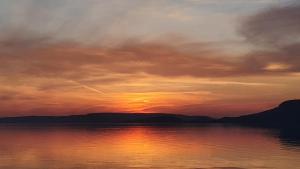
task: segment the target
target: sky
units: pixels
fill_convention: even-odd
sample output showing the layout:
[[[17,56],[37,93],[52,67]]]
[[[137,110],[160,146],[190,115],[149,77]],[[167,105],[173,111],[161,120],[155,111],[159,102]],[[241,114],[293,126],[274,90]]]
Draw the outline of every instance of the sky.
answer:
[[[244,115],[272,108],[284,100],[300,98],[300,2],[290,0],[129,0],[0,0],[0,116],[84,114],[94,112],[171,113],[194,115],[207,115],[215,117]]]

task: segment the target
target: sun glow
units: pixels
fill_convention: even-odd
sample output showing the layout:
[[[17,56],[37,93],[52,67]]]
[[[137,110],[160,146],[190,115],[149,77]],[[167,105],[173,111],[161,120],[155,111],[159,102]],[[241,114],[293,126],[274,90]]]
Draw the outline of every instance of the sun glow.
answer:
[[[121,95],[118,101],[119,101],[119,106],[124,108],[128,111],[133,112],[144,112],[144,108],[145,109],[151,106],[156,105],[164,101],[161,94],[157,93],[128,93]]]

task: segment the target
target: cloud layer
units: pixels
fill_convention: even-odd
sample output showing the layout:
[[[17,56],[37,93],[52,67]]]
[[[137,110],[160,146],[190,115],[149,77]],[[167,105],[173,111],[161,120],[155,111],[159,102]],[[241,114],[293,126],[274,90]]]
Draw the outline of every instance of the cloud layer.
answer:
[[[10,10],[3,12],[11,18],[7,20],[1,19],[0,46],[0,98],[2,111],[17,113],[21,110],[12,108],[16,105],[23,105],[26,113],[43,111],[50,112],[80,112],[88,110],[93,111],[152,111],[179,112],[185,110],[189,113],[227,112],[244,113],[248,111],[255,111],[253,104],[256,100],[264,103],[259,108],[266,107],[279,100],[291,97],[300,97],[293,91],[300,82],[295,79],[300,72],[300,7],[299,3],[268,8],[247,17],[242,21],[238,34],[230,37],[226,43],[237,37],[245,40],[236,42],[248,47],[247,52],[234,52],[223,49],[225,35],[220,36],[220,43],[214,40],[216,33],[211,33],[211,41],[197,37],[186,36],[171,26],[175,23],[180,29],[184,25],[194,26],[189,19],[199,15],[186,15],[194,10],[177,11],[178,4],[172,4],[172,8],[163,8],[171,15],[162,15],[153,11],[153,7],[159,6],[161,10],[164,5],[158,2],[144,3],[132,1],[127,7],[136,7],[133,14],[120,7],[122,2],[107,3],[101,4],[110,8],[114,12],[104,11],[100,14],[97,10],[100,4],[95,1],[90,0],[86,5],[76,1],[70,10],[66,8],[67,1],[53,3],[48,1],[27,1],[19,5],[4,2]],[[158,30],[164,30],[156,36],[143,36],[136,36],[130,33],[119,38],[116,28],[121,29],[116,23],[125,22],[119,18],[126,14],[129,23],[139,14],[155,17],[168,17],[159,21],[165,25],[171,24],[169,28],[159,26]],[[81,9],[82,5],[95,6],[86,15]],[[221,12],[223,18],[228,16],[228,11],[221,11],[218,7],[213,7],[215,13]],[[287,80],[279,85],[273,83],[283,79]],[[278,97],[272,101],[272,93]],[[124,34],[133,31],[124,29]],[[200,3],[188,1],[182,4],[193,3]],[[166,32],[170,34],[163,36],[159,35]],[[160,25],[151,21],[151,25]],[[218,33],[226,35],[227,31]],[[185,27],[181,32],[187,32]],[[238,92],[244,92],[241,97]],[[240,44],[233,47],[240,48]],[[78,17],[69,17],[74,14]],[[214,104],[225,109],[218,108]]]

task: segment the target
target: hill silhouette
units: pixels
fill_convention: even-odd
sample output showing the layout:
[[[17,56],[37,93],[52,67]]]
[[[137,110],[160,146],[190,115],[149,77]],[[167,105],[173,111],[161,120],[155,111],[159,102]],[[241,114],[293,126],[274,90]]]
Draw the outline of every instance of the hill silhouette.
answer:
[[[181,123],[186,124],[190,123],[194,124],[207,123],[217,123],[228,124],[245,125],[265,127],[288,128],[300,128],[300,100],[290,100],[282,103],[278,106],[272,109],[268,110],[258,113],[236,117],[225,117],[220,119],[216,119],[206,116],[193,116],[173,114],[153,113],[95,113],[83,115],[57,116],[33,116],[11,117],[6,117],[0,118],[0,123],[44,124],[55,123],[69,123],[92,124],[118,124],[127,123],[134,124],[132,123],[153,124],[174,124]]]
[[[205,116],[192,116],[172,114],[152,113],[93,113],[91,114],[81,115],[59,116],[32,116],[14,117],[10,117],[0,118],[0,123],[32,123],[36,124],[51,123],[72,123],[95,124],[102,124],[107,123],[111,124],[132,123],[148,123],[146,124],[157,123],[206,123],[213,122],[215,119]]]
[[[247,115],[236,117],[225,117],[221,119],[218,120],[219,122],[224,123],[242,124],[245,125],[262,126],[269,127],[276,127],[280,128],[287,127],[295,127],[300,128],[300,100],[289,100],[282,103],[278,106],[272,109],[268,110],[258,113]]]

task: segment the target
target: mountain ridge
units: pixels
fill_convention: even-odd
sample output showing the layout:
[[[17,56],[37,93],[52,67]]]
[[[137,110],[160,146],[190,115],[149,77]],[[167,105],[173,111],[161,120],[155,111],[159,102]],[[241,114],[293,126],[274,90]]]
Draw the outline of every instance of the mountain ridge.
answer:
[[[276,107],[271,109],[267,110],[257,113],[246,115],[235,117],[224,117],[218,120],[219,122],[224,123],[235,123],[247,125],[261,126],[278,127],[299,127],[300,125],[300,101],[299,99],[295,99],[293,100],[288,100],[283,102]]]
[[[288,100],[283,102],[274,108],[257,113],[235,117],[225,117],[218,119],[213,118],[208,116],[197,116],[177,114],[155,113],[111,113],[107,112],[101,113],[90,113],[82,115],[51,116],[32,116],[10,117],[4,117],[0,118],[0,123],[18,123],[32,124],[36,124],[63,123],[69,123],[92,124],[102,124],[107,123],[112,124],[131,123],[154,124],[176,124],[180,123],[184,124],[193,123],[191,124],[212,123],[230,124],[245,125],[267,127],[286,128],[284,127],[300,128],[300,102],[299,98],[294,100]]]
[[[38,124],[45,123],[103,123],[205,123],[212,122],[216,119],[211,118],[207,116],[192,116],[176,114],[154,113],[87,113],[89,114],[79,115],[55,116],[32,116],[10,117],[6,117],[0,118],[0,123],[34,123]]]

